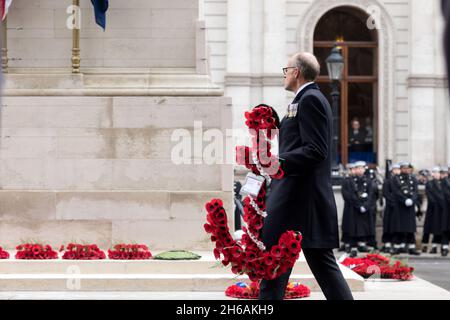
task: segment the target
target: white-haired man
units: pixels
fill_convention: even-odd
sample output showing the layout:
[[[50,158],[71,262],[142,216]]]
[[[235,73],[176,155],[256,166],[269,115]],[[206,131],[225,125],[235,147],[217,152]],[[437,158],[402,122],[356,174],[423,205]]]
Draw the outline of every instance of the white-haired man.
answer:
[[[285,175],[282,179],[272,181],[267,201],[267,210],[268,216],[265,220],[262,235],[263,241],[268,249],[277,243],[281,234],[288,230],[300,231],[303,237],[302,244],[304,254],[310,268],[327,299],[338,300],[353,300],[351,292],[336,262],[332,249],[339,247],[337,212],[331,181],[331,151],[333,118],[330,104],[314,82],[320,73],[320,66],[315,56],[309,53],[298,53],[291,57],[283,70],[285,78],[285,89],[295,93],[295,99],[288,109],[287,114],[280,123],[279,138],[279,156]],[[260,287],[260,299],[283,299],[292,269],[278,278],[270,281],[263,280]]]

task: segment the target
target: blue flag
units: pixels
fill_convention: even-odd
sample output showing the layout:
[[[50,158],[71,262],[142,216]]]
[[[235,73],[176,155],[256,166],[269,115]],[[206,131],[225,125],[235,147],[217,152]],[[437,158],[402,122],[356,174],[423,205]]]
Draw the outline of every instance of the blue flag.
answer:
[[[108,10],[109,2],[108,0],[91,0],[92,3],[94,7],[96,23],[100,26],[105,30],[106,24],[106,11]]]

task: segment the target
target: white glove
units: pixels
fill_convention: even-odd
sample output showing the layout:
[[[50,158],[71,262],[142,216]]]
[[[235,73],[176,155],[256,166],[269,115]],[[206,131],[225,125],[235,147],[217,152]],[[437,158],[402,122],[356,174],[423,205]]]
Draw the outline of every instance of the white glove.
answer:
[[[405,199],[405,204],[407,207],[411,207],[413,205],[413,201],[411,199],[407,199],[406,201]]]
[[[233,234],[233,238],[235,241],[239,241],[241,240],[243,235],[245,234],[244,231],[240,230],[238,230]]]
[[[367,211],[365,207],[361,206],[363,207],[360,207],[360,211],[361,213],[365,213]]]

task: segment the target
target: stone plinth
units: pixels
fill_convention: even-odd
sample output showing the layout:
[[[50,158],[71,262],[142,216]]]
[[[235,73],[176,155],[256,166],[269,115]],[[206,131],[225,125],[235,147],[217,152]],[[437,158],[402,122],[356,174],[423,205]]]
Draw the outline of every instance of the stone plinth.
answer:
[[[107,247],[116,242],[139,242],[148,244],[152,249],[210,249],[211,244],[203,228],[206,214],[204,204],[214,198],[223,198],[232,225],[233,221],[232,198],[233,173],[231,165],[196,163],[198,155],[193,152],[188,158],[190,163],[177,165],[172,160],[172,150],[180,141],[172,136],[175,130],[182,129],[193,138],[195,129],[194,122],[202,122],[201,134],[212,129],[221,131],[225,140],[226,129],[231,129],[231,101],[221,95],[221,91],[208,83],[207,77],[186,73],[161,73],[124,75],[122,83],[118,74],[73,76],[61,74],[11,74],[6,76],[6,89],[1,112],[0,171],[0,246],[12,248],[22,241],[39,241],[57,246],[72,241],[86,241]],[[211,143],[200,141],[203,145],[202,150]],[[82,96],[87,89],[90,96]]]
[[[93,291],[186,291],[223,292],[228,286],[240,281],[248,281],[248,277],[244,276],[238,277],[231,273],[230,269],[221,266],[214,258],[210,252],[198,252],[203,258],[195,261],[168,261],[148,260],[136,261],[114,260],[83,261],[65,260],[25,261],[11,259],[7,260],[0,260],[0,291],[66,291],[70,290]],[[315,280],[303,254],[295,264],[290,280],[300,282],[310,287],[311,291],[321,291],[316,280]],[[365,291],[365,283],[363,278],[344,266],[339,264],[345,279],[353,292]]]

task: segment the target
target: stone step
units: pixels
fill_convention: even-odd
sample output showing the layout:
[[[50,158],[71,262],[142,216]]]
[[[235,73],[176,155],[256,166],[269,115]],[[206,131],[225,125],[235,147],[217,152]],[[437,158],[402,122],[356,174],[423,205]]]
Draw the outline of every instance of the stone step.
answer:
[[[158,260],[153,259],[145,260],[112,260],[108,259],[100,260],[67,260],[61,259],[62,253],[57,253],[60,259],[50,260],[23,260],[11,258],[4,260],[0,260],[0,274],[28,274],[67,273],[68,268],[75,266],[79,268],[81,273],[86,274],[141,274],[158,273],[215,274],[230,274],[230,266],[223,266],[220,262],[216,260],[211,252],[199,251],[194,252],[202,257],[198,260],[184,260],[180,261]],[[302,253],[294,266],[293,274],[311,274],[310,269]],[[10,257],[14,257],[15,251],[9,251]],[[152,251],[153,256],[157,255],[161,251]]]
[[[214,257],[210,252],[195,252],[201,256],[200,260],[169,261],[167,260],[112,260],[108,259],[92,261],[93,260],[65,260],[61,259],[53,260],[24,260],[12,259],[0,260],[0,274],[65,274],[74,268],[83,274],[200,274],[231,274],[229,266],[225,267],[218,261]],[[311,274],[310,270],[302,254],[294,267],[293,274]],[[14,257],[15,252],[9,251],[11,257]],[[158,252],[153,253],[155,256]]]
[[[223,291],[229,286],[239,281],[249,281],[246,276],[237,276],[230,274],[118,274],[2,274],[0,277],[0,291],[73,291],[77,290],[84,291],[173,291],[214,292]],[[318,284],[312,275],[299,275],[295,274],[291,276],[290,281],[296,281],[308,286],[313,291],[320,291]],[[364,291],[364,281],[359,279],[345,277],[352,291]]]
[[[0,260],[0,291],[61,291],[72,290],[97,291],[223,291],[226,287],[239,281],[249,280],[246,276],[237,276],[232,274],[228,268],[217,266],[218,264],[210,252],[197,252],[203,256],[200,260],[184,261],[169,261],[151,260],[135,261],[113,260],[99,260],[95,261],[83,260],[18,260],[14,259]],[[309,286],[312,291],[321,291],[302,254],[295,266],[290,281],[297,281]],[[340,265],[341,269],[348,284],[353,291],[364,291],[364,280],[348,268]]]

